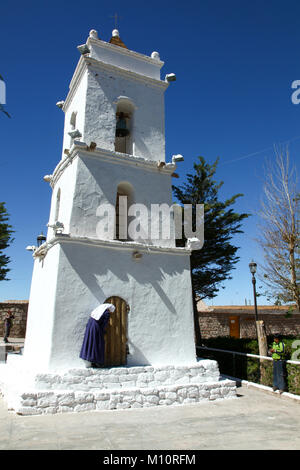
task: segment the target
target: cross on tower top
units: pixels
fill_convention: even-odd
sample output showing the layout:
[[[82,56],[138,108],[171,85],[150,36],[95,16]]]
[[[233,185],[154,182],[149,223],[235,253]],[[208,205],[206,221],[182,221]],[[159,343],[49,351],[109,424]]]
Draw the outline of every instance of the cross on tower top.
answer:
[[[122,19],[121,18],[121,16],[120,16],[116,13],[112,16],[109,17],[112,18],[113,18],[115,22],[115,29],[118,29],[118,20]]]

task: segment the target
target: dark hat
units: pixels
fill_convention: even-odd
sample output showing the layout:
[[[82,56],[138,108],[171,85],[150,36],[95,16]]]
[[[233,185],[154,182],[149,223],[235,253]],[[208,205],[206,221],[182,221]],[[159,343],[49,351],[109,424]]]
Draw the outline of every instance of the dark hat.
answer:
[[[279,333],[275,333],[274,336],[274,338],[276,338],[280,339],[281,335]]]

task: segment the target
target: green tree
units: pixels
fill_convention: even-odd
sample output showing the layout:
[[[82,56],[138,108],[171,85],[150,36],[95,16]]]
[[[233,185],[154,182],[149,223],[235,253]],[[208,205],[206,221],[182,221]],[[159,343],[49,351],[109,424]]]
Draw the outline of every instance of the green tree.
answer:
[[[9,247],[13,240],[11,236],[13,232],[11,225],[7,223],[9,219],[9,215],[6,210],[4,202],[0,202],[0,280],[8,280],[7,275],[10,269],[6,267],[10,261],[9,257],[3,253],[3,249],[4,250]]]
[[[181,205],[192,204],[194,209],[197,204],[204,204],[204,244],[202,249],[193,251],[191,257],[191,267],[194,298],[204,299],[205,298],[212,298],[216,296],[222,282],[231,278],[230,273],[239,259],[237,255],[238,248],[231,243],[232,237],[238,233],[242,233],[241,226],[242,221],[250,215],[245,213],[241,214],[234,211],[231,207],[242,194],[237,194],[228,199],[223,202],[219,200],[218,193],[224,182],[216,182],[214,179],[219,158],[211,165],[207,163],[203,157],[199,157],[199,162],[193,164],[194,174],[187,174],[186,181],[183,185],[178,187],[173,186],[173,192],[178,201]],[[184,246],[186,239],[176,241],[178,246]],[[195,230],[195,225],[196,221],[193,219],[193,230]]]

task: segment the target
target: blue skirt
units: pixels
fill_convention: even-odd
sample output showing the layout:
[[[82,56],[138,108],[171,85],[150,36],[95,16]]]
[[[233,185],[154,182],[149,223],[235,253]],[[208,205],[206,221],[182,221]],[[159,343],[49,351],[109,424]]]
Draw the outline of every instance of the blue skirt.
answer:
[[[84,336],[82,347],[80,353],[80,358],[95,363],[100,364],[104,364],[105,343],[104,336],[106,327],[109,320],[110,313],[107,310],[101,317],[98,321],[90,317],[87,323]]]

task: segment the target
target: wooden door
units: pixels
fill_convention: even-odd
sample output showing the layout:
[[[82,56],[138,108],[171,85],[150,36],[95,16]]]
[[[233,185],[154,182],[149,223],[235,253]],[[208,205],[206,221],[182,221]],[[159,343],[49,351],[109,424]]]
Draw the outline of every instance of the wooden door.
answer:
[[[240,338],[240,334],[239,317],[237,316],[231,316],[229,317],[230,333],[230,337],[239,338]]]
[[[115,366],[126,365],[127,361],[127,316],[129,309],[128,305],[124,299],[116,296],[113,296],[105,300],[105,303],[112,303],[117,309],[110,315],[110,318],[105,335],[105,361],[104,363],[106,367]]]

